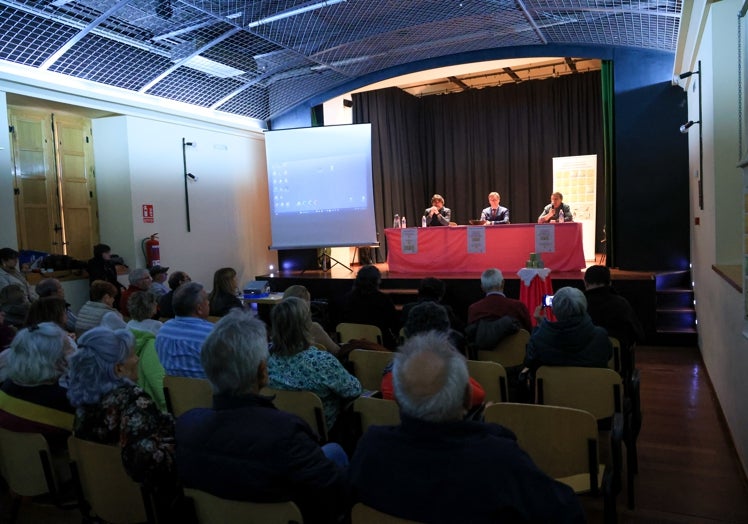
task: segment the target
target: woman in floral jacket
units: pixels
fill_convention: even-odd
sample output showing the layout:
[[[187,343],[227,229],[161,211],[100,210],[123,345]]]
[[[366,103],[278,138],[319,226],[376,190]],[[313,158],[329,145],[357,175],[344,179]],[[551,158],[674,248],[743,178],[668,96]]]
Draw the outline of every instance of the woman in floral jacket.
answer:
[[[176,476],[174,461],[174,419],[170,414],[161,412],[157,405],[136,383],[138,376],[138,358],[134,350],[135,340],[131,332],[125,329],[112,331],[101,326],[88,331],[78,340],[78,352],[69,358],[68,397],[72,405],[77,408],[74,425],[75,437],[104,444],[120,445],[122,449],[122,461],[127,472],[133,480],[155,486],[174,483]]]

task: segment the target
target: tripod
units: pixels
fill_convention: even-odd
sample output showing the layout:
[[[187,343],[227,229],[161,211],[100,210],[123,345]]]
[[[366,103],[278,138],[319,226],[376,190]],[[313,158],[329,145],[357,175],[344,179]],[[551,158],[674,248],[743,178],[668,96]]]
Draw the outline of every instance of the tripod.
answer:
[[[345,268],[352,272],[352,269],[348,266],[333,257],[323,249],[321,254],[318,258],[318,263],[323,272],[327,272],[331,271],[332,267],[336,265],[340,265]]]

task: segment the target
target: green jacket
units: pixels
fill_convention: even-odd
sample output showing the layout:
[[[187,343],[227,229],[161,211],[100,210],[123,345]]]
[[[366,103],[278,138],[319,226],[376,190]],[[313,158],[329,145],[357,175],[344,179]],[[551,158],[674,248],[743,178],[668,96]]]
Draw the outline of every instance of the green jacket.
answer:
[[[163,380],[165,375],[165,371],[159,360],[155,347],[155,335],[150,332],[130,329],[136,338],[135,351],[139,359],[138,368],[138,378],[137,383],[154,401],[162,411],[166,412],[166,404],[163,389]]]

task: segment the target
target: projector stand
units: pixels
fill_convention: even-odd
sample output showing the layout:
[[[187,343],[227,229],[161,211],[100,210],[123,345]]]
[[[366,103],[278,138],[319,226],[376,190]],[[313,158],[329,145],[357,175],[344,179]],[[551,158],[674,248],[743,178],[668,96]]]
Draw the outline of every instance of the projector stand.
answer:
[[[353,270],[348,266],[324,252],[318,258],[318,262],[323,272],[327,272],[331,271],[332,267],[336,265],[340,265],[345,268],[352,272]]]

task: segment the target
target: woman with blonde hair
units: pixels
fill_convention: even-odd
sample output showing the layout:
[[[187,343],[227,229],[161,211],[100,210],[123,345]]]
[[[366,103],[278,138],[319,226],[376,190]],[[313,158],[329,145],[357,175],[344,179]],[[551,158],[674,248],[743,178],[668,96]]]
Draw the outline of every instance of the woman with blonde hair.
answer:
[[[218,270],[214,273],[213,284],[213,288],[209,296],[211,316],[223,316],[229,312],[232,308],[243,308],[242,303],[237,296],[237,272],[232,268],[226,267]]]
[[[320,349],[324,349],[336,355],[340,350],[340,346],[332,340],[332,339],[322,326],[322,325],[315,321],[312,321],[311,329],[312,341],[313,345]],[[311,314],[311,297],[309,292],[305,286],[299,285],[293,285],[284,290],[283,299],[291,297],[296,297],[302,299],[310,308]]]
[[[275,306],[271,312],[272,328],[272,344],[271,354],[268,360],[269,386],[275,389],[312,391],[322,399],[328,429],[333,426],[344,404],[360,395],[362,390],[359,380],[349,374],[334,355],[314,347],[311,332],[311,316],[309,308],[305,301],[296,297],[288,297]]]

